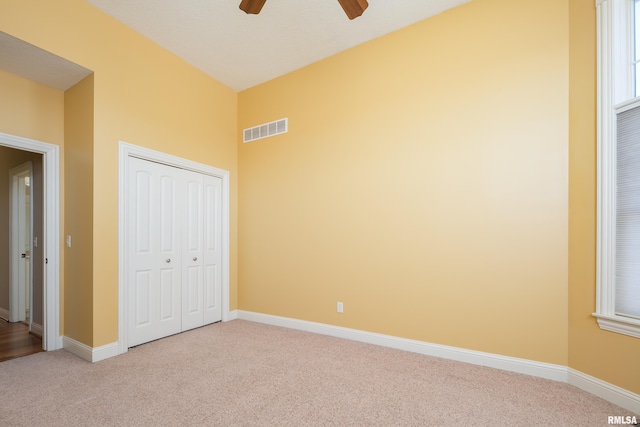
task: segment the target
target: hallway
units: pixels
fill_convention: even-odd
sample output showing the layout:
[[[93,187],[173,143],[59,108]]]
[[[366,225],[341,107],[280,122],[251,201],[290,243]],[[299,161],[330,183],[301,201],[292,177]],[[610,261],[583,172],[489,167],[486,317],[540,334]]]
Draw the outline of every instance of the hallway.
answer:
[[[0,362],[32,354],[43,351],[41,338],[29,333],[28,326],[20,322],[14,323],[10,323],[0,319]]]

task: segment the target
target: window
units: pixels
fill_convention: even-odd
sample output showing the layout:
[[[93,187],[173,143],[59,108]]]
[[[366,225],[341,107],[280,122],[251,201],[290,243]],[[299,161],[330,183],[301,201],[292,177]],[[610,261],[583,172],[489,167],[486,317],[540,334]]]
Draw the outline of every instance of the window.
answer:
[[[630,41],[633,43],[633,63],[634,71],[633,69],[634,77],[634,94],[636,97],[640,96],[640,0],[633,0],[633,17],[632,15],[633,22],[632,26],[633,36]]]
[[[634,86],[634,90],[633,92],[635,96],[640,96],[640,84],[637,83],[640,81],[640,43],[638,43],[638,37],[640,37],[640,0],[633,0],[633,24],[632,28],[633,32],[633,36],[632,40],[633,44],[633,66]]]
[[[598,156],[597,305],[595,314],[602,329],[640,338],[640,97],[640,39],[640,0],[597,0],[598,50]]]

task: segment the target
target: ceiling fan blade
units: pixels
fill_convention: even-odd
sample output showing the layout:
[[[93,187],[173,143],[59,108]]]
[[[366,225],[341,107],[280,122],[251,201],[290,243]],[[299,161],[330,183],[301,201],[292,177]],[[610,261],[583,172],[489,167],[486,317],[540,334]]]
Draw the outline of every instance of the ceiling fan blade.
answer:
[[[260,12],[266,1],[267,0],[242,0],[239,6],[241,10],[248,14],[256,14],[260,13]]]
[[[352,20],[362,15],[367,8],[368,4],[367,0],[338,0],[340,4],[350,20]]]

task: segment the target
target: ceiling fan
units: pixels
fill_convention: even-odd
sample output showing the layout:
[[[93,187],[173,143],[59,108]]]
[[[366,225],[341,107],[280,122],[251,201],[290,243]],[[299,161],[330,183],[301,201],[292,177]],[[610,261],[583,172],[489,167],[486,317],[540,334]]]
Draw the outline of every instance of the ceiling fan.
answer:
[[[349,19],[352,20],[360,16],[368,6],[367,0],[338,0]],[[261,10],[266,1],[267,0],[242,0],[239,8],[248,14],[258,14]]]

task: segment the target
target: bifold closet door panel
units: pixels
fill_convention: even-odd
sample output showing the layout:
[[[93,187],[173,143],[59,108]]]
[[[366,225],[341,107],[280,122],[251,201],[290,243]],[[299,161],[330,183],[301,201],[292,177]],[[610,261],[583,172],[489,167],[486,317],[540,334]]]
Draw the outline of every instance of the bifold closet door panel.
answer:
[[[128,250],[129,254],[128,289],[128,345],[133,346],[176,333],[181,332],[181,288],[180,283],[182,274],[180,213],[178,201],[180,196],[179,190],[181,178],[177,169],[131,157],[129,162],[128,215]]]
[[[192,329],[203,325],[203,306],[204,256],[203,243],[204,239],[203,184],[203,175],[195,172],[183,170],[182,175],[183,200],[181,204],[183,213],[182,230],[182,330]]]
[[[222,286],[222,182],[220,178],[204,175],[204,245],[204,300],[204,324],[208,324],[221,321],[222,317],[222,306],[221,302]]]

